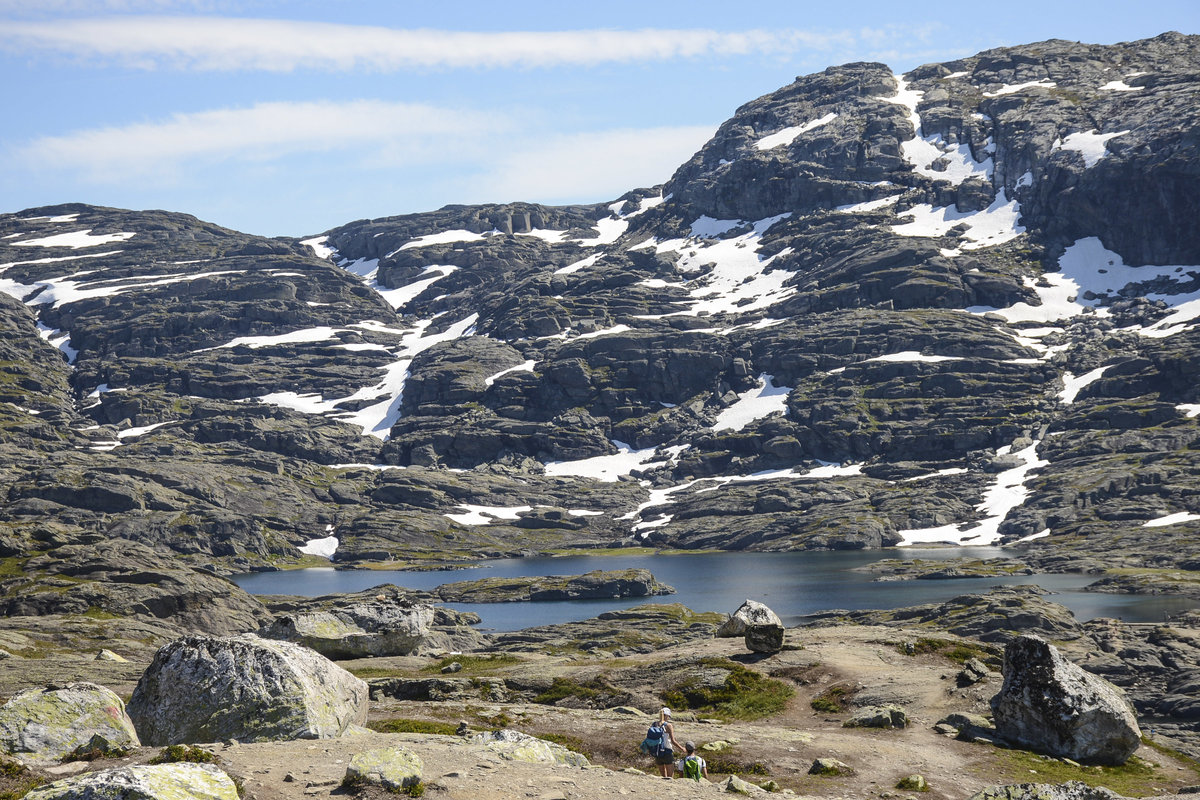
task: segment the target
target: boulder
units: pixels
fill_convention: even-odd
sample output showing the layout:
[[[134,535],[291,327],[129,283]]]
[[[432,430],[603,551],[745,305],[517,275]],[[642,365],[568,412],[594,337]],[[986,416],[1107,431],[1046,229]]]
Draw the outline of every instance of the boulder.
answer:
[[[335,737],[366,721],[368,685],[313,651],[295,644],[265,640],[248,633],[235,638],[189,637],[171,643],[160,649],[139,681],[129,705],[129,713],[144,743],[151,745],[239,740],[244,742]]]
[[[886,729],[906,727],[908,722],[905,710],[895,705],[886,705],[882,706],[872,706],[859,709],[847,720],[843,723],[843,727],[880,728]]]
[[[581,767],[589,766],[588,758],[559,744],[508,729],[494,731],[481,733],[470,737],[470,741],[484,745],[489,750],[495,752],[505,759],[533,763],[555,763]]]
[[[372,615],[366,629],[355,620],[354,610],[349,608],[342,612],[318,611],[300,612],[282,615],[260,631],[267,638],[297,643],[314,650],[328,658],[338,659],[380,656],[410,655],[416,652],[429,633],[434,614],[433,606],[417,605],[403,613]],[[383,607],[369,611],[386,612]]]
[[[0,710],[0,749],[34,763],[56,762],[73,755],[95,750],[107,751],[120,750],[140,746],[138,735],[121,699],[111,690],[92,683],[72,683],[64,685],[23,691],[10,699]]]
[[[727,793],[747,794],[745,795],[764,793],[766,790],[761,787],[744,780],[735,775],[731,775],[723,782],[717,785],[721,790]]]
[[[784,627],[779,617],[768,607],[761,603],[747,599],[717,630],[715,636],[725,638],[744,637],[747,648],[754,652],[777,652],[782,649]]]
[[[839,760],[831,758],[818,758],[811,764],[808,774],[826,776],[836,776],[851,775],[855,772],[850,766]]]
[[[1034,750],[1091,764],[1122,765],[1140,744],[1140,731],[1131,705],[1121,690],[1099,677],[1089,674],[1063,657],[1054,646],[1037,636],[1021,636],[1010,643],[1005,651],[1003,688],[990,700],[998,736],[1010,742]]]
[[[70,777],[30,791],[25,797],[29,800],[77,800],[82,797],[91,800],[239,800],[238,790],[231,778],[219,768],[207,764],[174,763],[170,764],[123,767]]]
[[[1120,796],[1105,787],[1092,787],[1080,781],[1073,781],[1063,784],[1035,784],[1031,783],[1002,785],[988,787],[971,796],[968,800],[1120,800]]]
[[[402,748],[379,748],[358,753],[353,756],[346,770],[344,784],[352,784],[366,783],[378,785],[392,792],[399,792],[420,782],[423,768],[423,763],[418,755]]]

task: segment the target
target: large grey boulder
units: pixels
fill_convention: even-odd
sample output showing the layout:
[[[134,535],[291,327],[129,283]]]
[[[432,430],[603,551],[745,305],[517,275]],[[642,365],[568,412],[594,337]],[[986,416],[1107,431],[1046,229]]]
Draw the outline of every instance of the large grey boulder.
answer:
[[[725,638],[744,637],[747,648],[754,652],[777,652],[782,648],[784,627],[779,617],[768,607],[761,603],[747,599],[717,630],[715,636]]]
[[[1091,764],[1118,765],[1124,763],[1140,744],[1140,731],[1131,705],[1121,690],[1101,678],[1086,672],[1063,657],[1055,647],[1037,636],[1022,636],[1011,642],[1005,649],[1003,688],[990,701],[999,737],[1022,747]]]
[[[231,778],[223,771],[213,765],[186,763],[123,767],[70,777],[30,791],[25,797],[31,800],[239,800],[237,789]]]
[[[188,637],[161,647],[136,687],[128,709],[144,744],[155,745],[233,740],[245,742],[336,737],[365,722],[368,702],[368,685],[312,650],[290,643],[265,640],[251,634],[228,638]]]
[[[429,634],[435,608],[428,605],[414,605],[406,609],[380,603],[375,606],[352,607],[340,612],[330,611],[306,611],[282,615],[260,632],[266,638],[293,642],[308,647],[329,658],[355,658],[375,656],[409,655],[416,652]]]
[[[111,690],[95,684],[82,682],[23,691],[11,698],[0,710],[0,749],[32,763],[52,763],[75,754],[93,750],[111,751],[140,746],[138,735],[121,699]]]

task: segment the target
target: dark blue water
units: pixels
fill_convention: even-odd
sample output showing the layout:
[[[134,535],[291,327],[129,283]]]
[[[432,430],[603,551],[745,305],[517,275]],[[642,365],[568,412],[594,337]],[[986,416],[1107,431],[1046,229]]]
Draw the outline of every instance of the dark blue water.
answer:
[[[433,572],[314,569],[247,574],[233,577],[240,586],[253,594],[287,594],[311,596],[359,591],[387,582],[411,589],[426,590],[445,583],[489,577],[515,577],[578,574],[598,569],[648,568],[659,581],[676,587],[677,594],[660,597],[567,601],[482,604],[446,603],[448,607],[480,614],[484,628],[502,631],[585,619],[606,611],[647,603],[681,603],[696,611],[733,612],[746,598],[766,603],[790,626],[802,615],[833,609],[889,609],[947,600],[961,594],[982,592],[996,585],[1035,583],[1056,593],[1051,599],[1068,607],[1080,621],[1101,617],[1116,617],[1135,622],[1161,621],[1166,613],[1196,607],[1197,602],[1176,598],[1104,594],[1079,591],[1097,577],[1074,574],[875,582],[873,574],[851,570],[884,558],[991,558],[1007,555],[1001,548],[981,547],[860,551],[763,553],[746,552],[661,555],[545,557],[481,561],[472,569]]]

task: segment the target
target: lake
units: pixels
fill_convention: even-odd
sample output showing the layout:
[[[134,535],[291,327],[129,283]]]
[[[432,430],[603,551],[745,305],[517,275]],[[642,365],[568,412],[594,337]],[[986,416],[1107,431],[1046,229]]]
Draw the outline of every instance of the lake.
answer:
[[[1160,622],[1167,613],[1197,607],[1196,601],[1158,596],[1115,595],[1080,591],[1084,586],[1095,581],[1098,576],[1069,574],[875,582],[873,574],[852,570],[885,558],[951,559],[1004,557],[1010,554],[998,546],[892,550],[766,553],[734,552],[658,555],[539,557],[480,561],[468,569],[449,571],[392,571],[321,568],[237,575],[232,579],[251,594],[286,594],[312,596],[360,591],[387,582],[415,590],[429,590],[440,584],[489,577],[517,577],[579,574],[598,569],[646,568],[660,581],[676,588],[677,594],[663,597],[483,604],[445,603],[440,605],[481,615],[484,629],[503,631],[585,619],[606,611],[647,603],[681,603],[694,610],[731,613],[747,598],[769,605],[789,625],[795,625],[801,616],[831,609],[889,609],[947,600],[960,594],[984,592],[992,586],[1035,583],[1056,593],[1051,599],[1071,609],[1079,621],[1116,616],[1131,622]]]

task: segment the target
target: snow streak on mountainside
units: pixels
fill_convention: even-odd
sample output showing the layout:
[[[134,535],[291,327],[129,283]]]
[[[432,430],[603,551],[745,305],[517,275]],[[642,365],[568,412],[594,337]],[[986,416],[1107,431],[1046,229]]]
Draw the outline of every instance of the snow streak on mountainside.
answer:
[[[744,105],[668,183],[595,206],[449,206],[434,212],[361,221],[297,241],[253,238],[175,214],[64,206],[0,217],[0,288],[9,295],[22,378],[3,385],[8,442],[24,452],[8,469],[10,530],[35,511],[60,516],[71,530],[100,530],[237,569],[307,554],[349,561],[455,557],[627,544],[766,550],[1021,542],[1031,557],[1080,559],[1101,549],[1132,565],[1189,563],[1200,556],[1193,534],[1200,509],[1200,268],[1197,40],[1168,33],[1151,41],[1104,47],[1055,41],[989,52],[897,76],[882,63],[834,66]],[[244,488],[240,495],[213,484],[213,470]],[[101,490],[73,495],[85,472]]]

